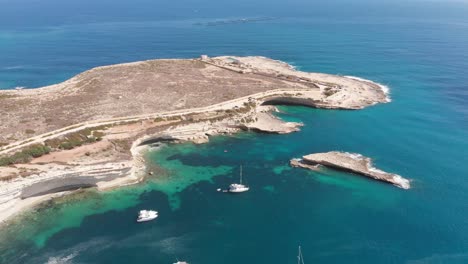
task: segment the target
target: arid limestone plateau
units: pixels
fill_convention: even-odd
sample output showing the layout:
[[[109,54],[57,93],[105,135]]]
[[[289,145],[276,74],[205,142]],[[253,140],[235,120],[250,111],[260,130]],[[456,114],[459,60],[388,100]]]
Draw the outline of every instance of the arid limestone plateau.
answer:
[[[300,130],[301,123],[284,122],[271,114],[277,104],[293,104],[319,108],[355,110],[390,101],[385,87],[367,80],[327,74],[300,72],[285,63],[262,57],[203,57],[199,59],[153,60],[98,67],[82,73],[62,83],[35,89],[0,91],[0,173],[0,222],[8,219],[25,209],[51,198],[61,195],[77,188],[95,186],[99,191],[140,182],[148,172],[145,168],[143,153],[156,141],[192,141],[196,143],[205,143],[211,135],[235,133],[242,130],[249,130],[268,133],[288,133]]]

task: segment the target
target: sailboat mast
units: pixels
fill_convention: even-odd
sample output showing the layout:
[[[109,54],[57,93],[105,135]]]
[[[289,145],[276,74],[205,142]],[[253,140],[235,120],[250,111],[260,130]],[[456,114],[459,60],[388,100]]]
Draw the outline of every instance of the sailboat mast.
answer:
[[[301,254],[301,248],[299,245],[298,252],[297,260],[298,262],[296,263],[301,264],[300,261],[301,263],[301,256],[300,258]]]
[[[242,164],[240,167],[240,184],[242,184]]]
[[[301,250],[301,246],[299,246],[298,250],[298,254],[297,258],[298,260],[298,264],[304,264],[304,261]]]

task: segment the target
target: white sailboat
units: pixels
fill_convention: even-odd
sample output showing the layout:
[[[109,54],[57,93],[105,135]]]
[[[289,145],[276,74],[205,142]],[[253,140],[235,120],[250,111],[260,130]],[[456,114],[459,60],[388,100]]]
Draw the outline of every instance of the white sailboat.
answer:
[[[297,260],[299,261],[296,263],[300,264],[304,264],[304,260],[301,249],[301,246],[299,246]]]
[[[245,192],[249,190],[249,187],[245,185],[242,184],[242,166],[240,166],[240,179],[239,183],[234,183],[229,186],[228,192],[233,193],[238,193]]]

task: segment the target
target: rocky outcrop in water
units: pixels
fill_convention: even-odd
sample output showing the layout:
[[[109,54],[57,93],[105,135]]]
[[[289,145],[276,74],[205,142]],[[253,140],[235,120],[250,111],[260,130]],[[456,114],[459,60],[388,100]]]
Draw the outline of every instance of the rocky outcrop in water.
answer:
[[[300,167],[315,170],[321,165],[340,170],[351,172],[377,180],[389,183],[401,188],[406,189],[410,189],[410,183],[408,179],[406,179],[399,175],[385,172],[372,166],[372,159],[356,153],[352,153],[332,151],[333,152],[311,154],[302,157],[302,159],[292,159],[290,162],[291,166],[296,167]]]
[[[282,134],[286,134],[299,131],[301,126],[303,126],[303,123],[291,122],[285,122],[269,113],[256,113],[256,119],[254,122],[245,124],[240,127],[246,130],[250,130],[259,132],[263,133]]]

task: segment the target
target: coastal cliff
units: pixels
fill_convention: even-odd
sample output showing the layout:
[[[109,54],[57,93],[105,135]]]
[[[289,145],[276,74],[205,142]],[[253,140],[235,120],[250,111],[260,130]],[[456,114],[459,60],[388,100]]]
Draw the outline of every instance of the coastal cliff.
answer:
[[[326,166],[335,169],[354,173],[380,181],[390,183],[398,187],[405,189],[410,189],[410,183],[408,179],[406,179],[399,175],[385,172],[374,167],[372,163],[372,159],[356,153],[352,153],[332,151],[333,152],[321,153],[317,153],[304,156],[300,159],[292,159],[290,162],[291,166],[315,170],[319,169],[319,165]]]
[[[330,109],[360,109],[379,103],[385,103],[390,100],[385,86],[367,80],[327,74],[303,72],[294,69],[286,63],[262,57],[225,57],[197,59],[152,60],[98,67],[84,72],[68,80],[58,84],[34,89],[12,90],[0,90],[0,118],[0,153],[9,144],[77,124],[86,122],[152,114],[206,107],[258,93],[265,93],[262,100],[266,104],[293,104]],[[271,93],[275,89],[283,92]]]
[[[204,56],[200,59],[170,60],[153,60],[100,67],[89,70],[59,84],[41,88],[15,91],[0,91],[0,109],[5,115],[0,116],[0,161],[9,166],[0,166],[0,221],[7,219],[24,209],[56,196],[57,192],[68,191],[80,188],[93,187],[103,190],[140,182],[147,173],[143,155],[153,142],[164,141],[206,143],[212,135],[237,133],[242,130],[282,134],[298,131],[303,124],[292,122],[284,122],[270,113],[275,109],[272,105],[286,102],[318,108],[355,110],[381,103],[389,102],[389,97],[383,86],[371,81],[326,74],[300,72],[285,63],[262,57],[221,57],[209,58]]]

